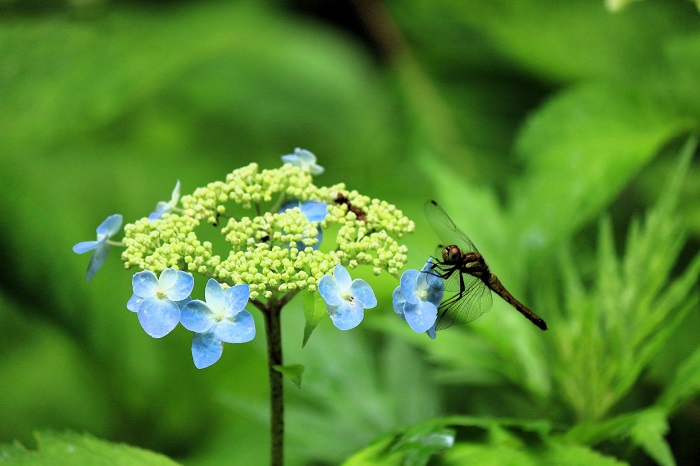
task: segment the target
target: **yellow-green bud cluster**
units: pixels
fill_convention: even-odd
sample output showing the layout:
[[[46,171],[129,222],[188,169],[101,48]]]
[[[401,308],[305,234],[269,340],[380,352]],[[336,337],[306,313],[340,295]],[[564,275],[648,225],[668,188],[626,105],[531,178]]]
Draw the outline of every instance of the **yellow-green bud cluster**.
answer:
[[[247,283],[250,287],[252,300],[261,297],[270,298],[277,294],[300,289],[315,291],[318,281],[339,263],[352,267],[369,264],[376,275],[383,270],[396,275],[407,261],[407,248],[397,241],[404,233],[413,231],[415,225],[393,205],[346,189],[344,184],[327,187],[316,187],[307,171],[289,164],[270,170],[259,170],[257,164],[252,164],[229,173],[225,181],[214,182],[181,198],[182,209],[153,222],[145,218],[126,226],[122,259],[126,267],[134,266],[156,272],[172,267],[209,276],[229,285]],[[279,212],[281,205],[288,200],[306,201],[313,200],[326,203],[328,214],[322,222],[310,222],[298,207]],[[228,249],[215,255],[212,242],[199,240],[203,229],[212,227],[206,224],[217,226]],[[318,233],[323,230],[323,243],[318,250]]]

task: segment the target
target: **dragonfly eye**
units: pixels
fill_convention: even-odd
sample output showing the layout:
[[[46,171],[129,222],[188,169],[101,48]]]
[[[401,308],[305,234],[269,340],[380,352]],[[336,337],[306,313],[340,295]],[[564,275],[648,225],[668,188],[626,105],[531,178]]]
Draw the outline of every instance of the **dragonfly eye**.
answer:
[[[453,263],[457,262],[460,258],[462,254],[460,249],[455,245],[451,245],[443,248],[443,261],[447,263]]]

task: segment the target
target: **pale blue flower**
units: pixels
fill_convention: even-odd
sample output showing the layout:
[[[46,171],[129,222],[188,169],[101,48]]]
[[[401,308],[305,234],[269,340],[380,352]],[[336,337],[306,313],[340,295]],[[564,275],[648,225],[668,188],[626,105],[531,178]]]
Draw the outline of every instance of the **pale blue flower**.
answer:
[[[110,245],[108,240],[120,230],[123,218],[120,214],[115,214],[106,218],[96,229],[97,235],[97,240],[80,242],[74,245],[72,249],[75,253],[82,254],[94,250],[89,262],[86,276],[86,280],[91,280],[95,274],[101,267],[104,263],[108,254]]]
[[[431,260],[428,261],[421,270],[409,269],[402,274],[399,286],[393,291],[392,298],[394,311],[402,317],[415,332],[428,332],[432,339],[435,333],[434,327],[437,319],[437,310],[444,296],[444,289],[442,279],[427,280],[432,277],[437,278],[428,273],[431,269]],[[432,335],[429,333],[432,327]]]
[[[171,196],[171,200],[168,202],[163,201],[159,201],[156,206],[155,211],[148,215],[148,219],[152,221],[158,219],[162,218],[163,214],[167,213],[171,213],[176,207],[180,197],[180,180],[177,180],[175,187],[172,192]]]
[[[139,321],[147,334],[155,338],[160,338],[171,332],[177,325],[180,319],[181,308],[177,303],[188,300],[194,284],[194,280],[191,274],[171,268],[166,268],[158,277],[151,271],[147,270],[136,273],[133,277],[132,282],[134,294],[127,304],[130,311],[136,309]]]
[[[316,163],[316,156],[311,152],[307,150],[299,148],[295,148],[294,154],[283,155],[282,158],[283,162],[299,167],[313,175],[318,175],[324,172],[324,168]]]
[[[354,328],[362,321],[364,314],[364,309],[371,309],[377,305],[377,301],[373,291],[369,284],[361,279],[351,280],[350,273],[339,263],[333,270],[333,275],[324,275],[318,283],[318,291],[326,303],[327,310],[335,326],[341,330],[348,330]]]
[[[248,284],[240,284],[224,290],[218,282],[213,278],[208,281],[205,290],[205,302],[198,300],[190,301],[184,308],[180,317],[181,324],[189,330],[195,332],[192,344],[192,353],[195,366],[200,369],[210,366],[219,360],[223,351],[223,343],[244,343],[250,341],[255,337],[256,331],[253,317],[245,308],[250,296],[250,290]]]

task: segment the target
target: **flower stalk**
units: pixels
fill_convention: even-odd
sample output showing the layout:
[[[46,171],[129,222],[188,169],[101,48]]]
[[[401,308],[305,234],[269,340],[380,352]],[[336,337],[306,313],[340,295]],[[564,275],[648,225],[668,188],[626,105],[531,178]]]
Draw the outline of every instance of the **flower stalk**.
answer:
[[[283,365],[281,325],[282,302],[271,301],[263,312],[267,342],[268,370],[270,393],[270,466],[282,466],[284,462],[284,400],[283,373],[276,369]]]
[[[122,217],[117,214],[110,216],[98,227],[96,240],[78,243],[73,247],[76,253],[93,252],[87,272],[88,280],[104,264],[110,246],[123,246],[122,258],[125,268],[139,268],[132,281],[133,294],[126,307],[136,314],[143,329],[154,338],[162,338],[180,325],[193,333],[192,354],[194,365],[201,370],[216,363],[222,356],[225,343],[238,344],[250,341],[255,337],[255,321],[245,306],[251,304],[263,313],[266,337],[270,394],[270,465],[281,466],[284,462],[284,375],[281,322],[281,310],[298,292],[319,293],[335,326],[341,330],[350,330],[360,324],[366,310],[377,307],[377,299],[369,283],[362,279],[352,279],[348,270],[367,265],[375,275],[385,272],[396,276],[407,262],[407,247],[399,242],[402,235],[413,231],[415,225],[398,208],[384,201],[364,196],[340,183],[329,187],[316,187],[311,176],[324,172],[312,153],[299,149],[284,158],[281,168],[262,170],[255,163],[235,170],[222,181],[215,181],[181,197],[178,180],[169,201],[160,201],[151,214],[124,226],[125,235],[120,243],[111,239],[121,227]],[[195,273],[207,278],[204,300],[193,298]],[[404,290],[406,309],[402,316],[411,323],[413,299],[413,289],[407,285]],[[305,339],[319,322],[315,315],[307,315]],[[220,235],[218,240],[206,241],[216,229]]]

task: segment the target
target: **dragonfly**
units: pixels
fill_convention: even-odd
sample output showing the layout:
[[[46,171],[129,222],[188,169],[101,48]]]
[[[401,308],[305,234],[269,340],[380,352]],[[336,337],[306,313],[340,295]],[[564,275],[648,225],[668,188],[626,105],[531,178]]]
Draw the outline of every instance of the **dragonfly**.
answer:
[[[497,294],[540,329],[547,330],[546,322],[516,299],[503,285],[497,276],[491,273],[484,259],[472,242],[455,224],[441,206],[433,200],[428,200],[424,207],[426,218],[443,243],[441,257],[433,258],[431,267],[426,271],[429,285],[454,293],[439,305],[435,330],[442,330],[455,324],[472,322],[489,310],[492,304],[491,290]]]

